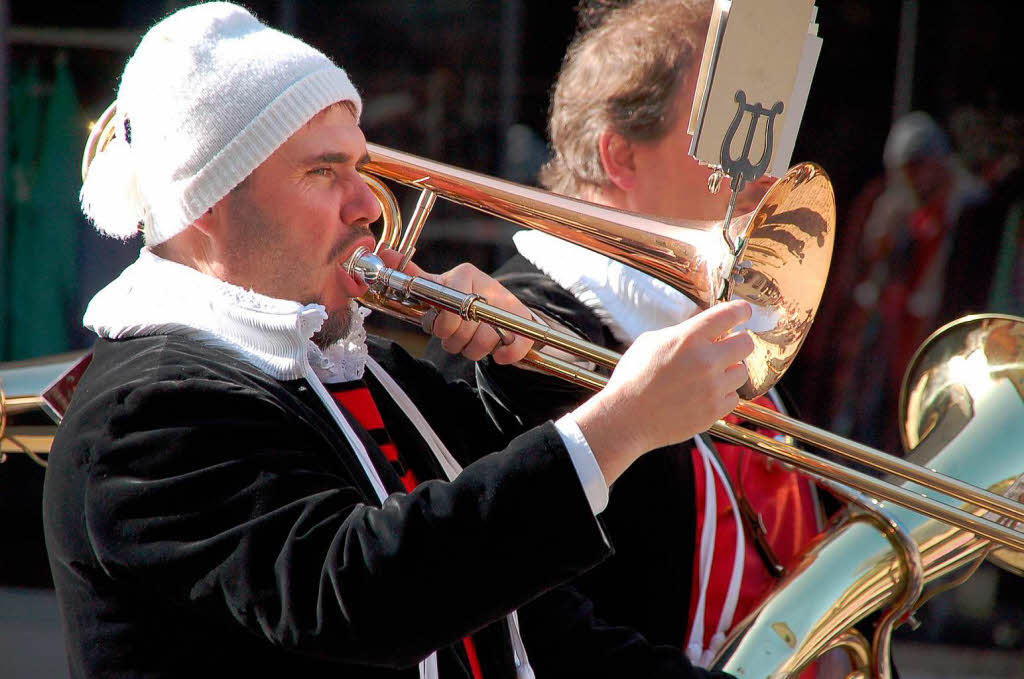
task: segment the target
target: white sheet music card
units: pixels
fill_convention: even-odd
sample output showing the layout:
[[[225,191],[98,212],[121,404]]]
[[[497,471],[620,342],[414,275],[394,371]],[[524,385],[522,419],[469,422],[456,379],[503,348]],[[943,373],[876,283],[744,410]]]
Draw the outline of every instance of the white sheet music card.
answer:
[[[817,35],[816,12],[812,0],[716,0],[697,84],[689,130],[693,137],[690,154],[703,163],[717,168],[727,164],[729,159],[748,162],[780,177],[788,166],[821,43]],[[771,149],[764,148],[769,136]],[[731,143],[722,148],[728,135]]]

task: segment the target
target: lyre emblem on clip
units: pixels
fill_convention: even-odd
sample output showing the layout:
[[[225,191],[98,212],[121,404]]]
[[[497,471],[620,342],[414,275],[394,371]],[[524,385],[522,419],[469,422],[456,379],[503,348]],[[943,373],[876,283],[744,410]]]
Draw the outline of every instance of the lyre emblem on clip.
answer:
[[[737,193],[742,191],[748,181],[754,181],[765,173],[771,158],[773,143],[773,128],[776,116],[784,110],[783,101],[778,101],[769,109],[762,107],[759,101],[748,106],[744,90],[736,90],[735,99],[738,105],[736,113],[728,129],[721,148],[721,164],[723,171],[732,178],[733,190]],[[765,132],[765,144],[760,158],[756,163],[752,163],[749,156],[758,121],[763,116],[767,118]],[[751,116],[747,130],[742,152],[738,159],[731,156],[731,146],[744,114],[749,112]]]

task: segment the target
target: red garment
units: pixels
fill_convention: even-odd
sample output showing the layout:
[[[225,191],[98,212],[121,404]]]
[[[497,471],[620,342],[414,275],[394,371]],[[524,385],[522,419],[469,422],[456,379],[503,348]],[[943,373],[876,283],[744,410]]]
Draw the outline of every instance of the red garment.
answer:
[[[369,390],[362,381],[327,385],[333,398],[342,409],[350,413],[374,439],[401,479],[407,491],[411,491],[420,483],[413,470],[402,462],[398,449],[388,434],[381,415]],[[474,679],[483,679],[483,674],[475,644],[471,636],[463,638],[463,643],[469,665]]]
[[[401,479],[407,491],[411,491],[420,483],[412,469],[402,463],[397,448],[390,438],[384,425],[382,417],[368,389],[362,381],[328,385],[331,395],[341,408],[353,415],[374,439]]]
[[[927,205],[920,208],[911,215],[908,227],[914,246],[907,254],[910,260],[900,263],[906,267],[902,277],[895,277],[882,292],[879,302],[879,308],[885,328],[895,343],[887,366],[892,384],[900,384],[905,370],[917,348],[934,327],[937,308],[924,317],[913,313],[909,307],[909,301],[914,294],[922,292],[922,288],[927,284],[927,275],[936,267],[945,264],[936,260],[943,254],[943,246],[947,238],[943,215],[946,207],[944,202],[936,205]]]
[[[746,448],[715,441],[715,449],[737,497],[744,496],[763,520],[767,541],[780,563],[787,568],[795,566],[798,558],[814,537],[821,531],[816,493],[811,483],[798,472],[775,460]],[[703,648],[708,648],[721,618],[733,570],[737,526],[729,496],[720,479],[714,475],[717,516],[713,561],[706,594]],[[745,541],[745,556],[740,589],[732,626],[741,621],[763,601],[777,583],[758,551],[749,533]],[[700,580],[700,535],[705,515],[706,501],[705,473],[701,453],[693,450],[697,504],[697,540],[690,617],[692,627],[699,594]],[[761,396],[756,403],[777,410],[769,398]],[[777,432],[757,428],[758,433],[773,437]],[[739,419],[729,415],[726,420],[736,423]]]

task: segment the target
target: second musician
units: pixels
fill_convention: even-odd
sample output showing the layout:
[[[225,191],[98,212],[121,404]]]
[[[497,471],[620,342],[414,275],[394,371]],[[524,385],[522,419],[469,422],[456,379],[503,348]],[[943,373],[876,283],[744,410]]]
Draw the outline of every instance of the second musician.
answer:
[[[739,622],[770,591],[776,576],[822,527],[816,490],[801,476],[748,450],[698,437],[687,444],[662,449],[645,457],[615,483],[605,520],[616,546],[616,556],[577,581],[578,589],[593,600],[597,615],[608,622],[636,628],[651,642],[685,648],[692,662],[707,664],[734,622]],[[581,10],[579,33],[569,47],[554,90],[549,123],[553,157],[541,172],[541,182],[550,190],[608,206],[665,218],[722,219],[729,199],[727,183],[716,196],[706,189],[709,172],[687,154],[690,141],[686,128],[712,3],[686,0],[639,0],[612,9],[604,2]],[[636,341],[641,333],[680,322],[698,311],[694,303],[667,285],[619,262],[537,231],[523,231],[514,236],[518,254],[494,275],[547,322],[619,351]],[[570,411],[586,394],[560,381],[485,362],[477,366],[444,357],[435,344],[430,358],[445,363],[447,371],[477,382],[494,418],[533,426]],[[752,210],[771,181],[753,184],[739,197],[738,210]],[[549,642],[526,634],[528,648]],[[567,667],[539,667],[557,677]],[[527,609],[520,615],[529,621],[533,614]]]

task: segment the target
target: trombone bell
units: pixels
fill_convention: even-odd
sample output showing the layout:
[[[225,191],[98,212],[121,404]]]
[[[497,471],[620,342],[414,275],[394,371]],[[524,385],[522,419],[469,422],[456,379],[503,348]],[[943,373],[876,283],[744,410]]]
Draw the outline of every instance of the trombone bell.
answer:
[[[766,391],[778,381],[794,359],[809,331],[821,299],[832,256],[835,224],[835,200],[830,181],[821,168],[811,163],[804,163],[794,167],[768,191],[750,218],[743,239],[745,244],[727,273],[729,283],[725,299],[743,298],[751,304],[753,316],[746,326],[755,343],[754,353],[746,362],[749,378],[747,386],[739,392],[742,398],[750,399]]]

